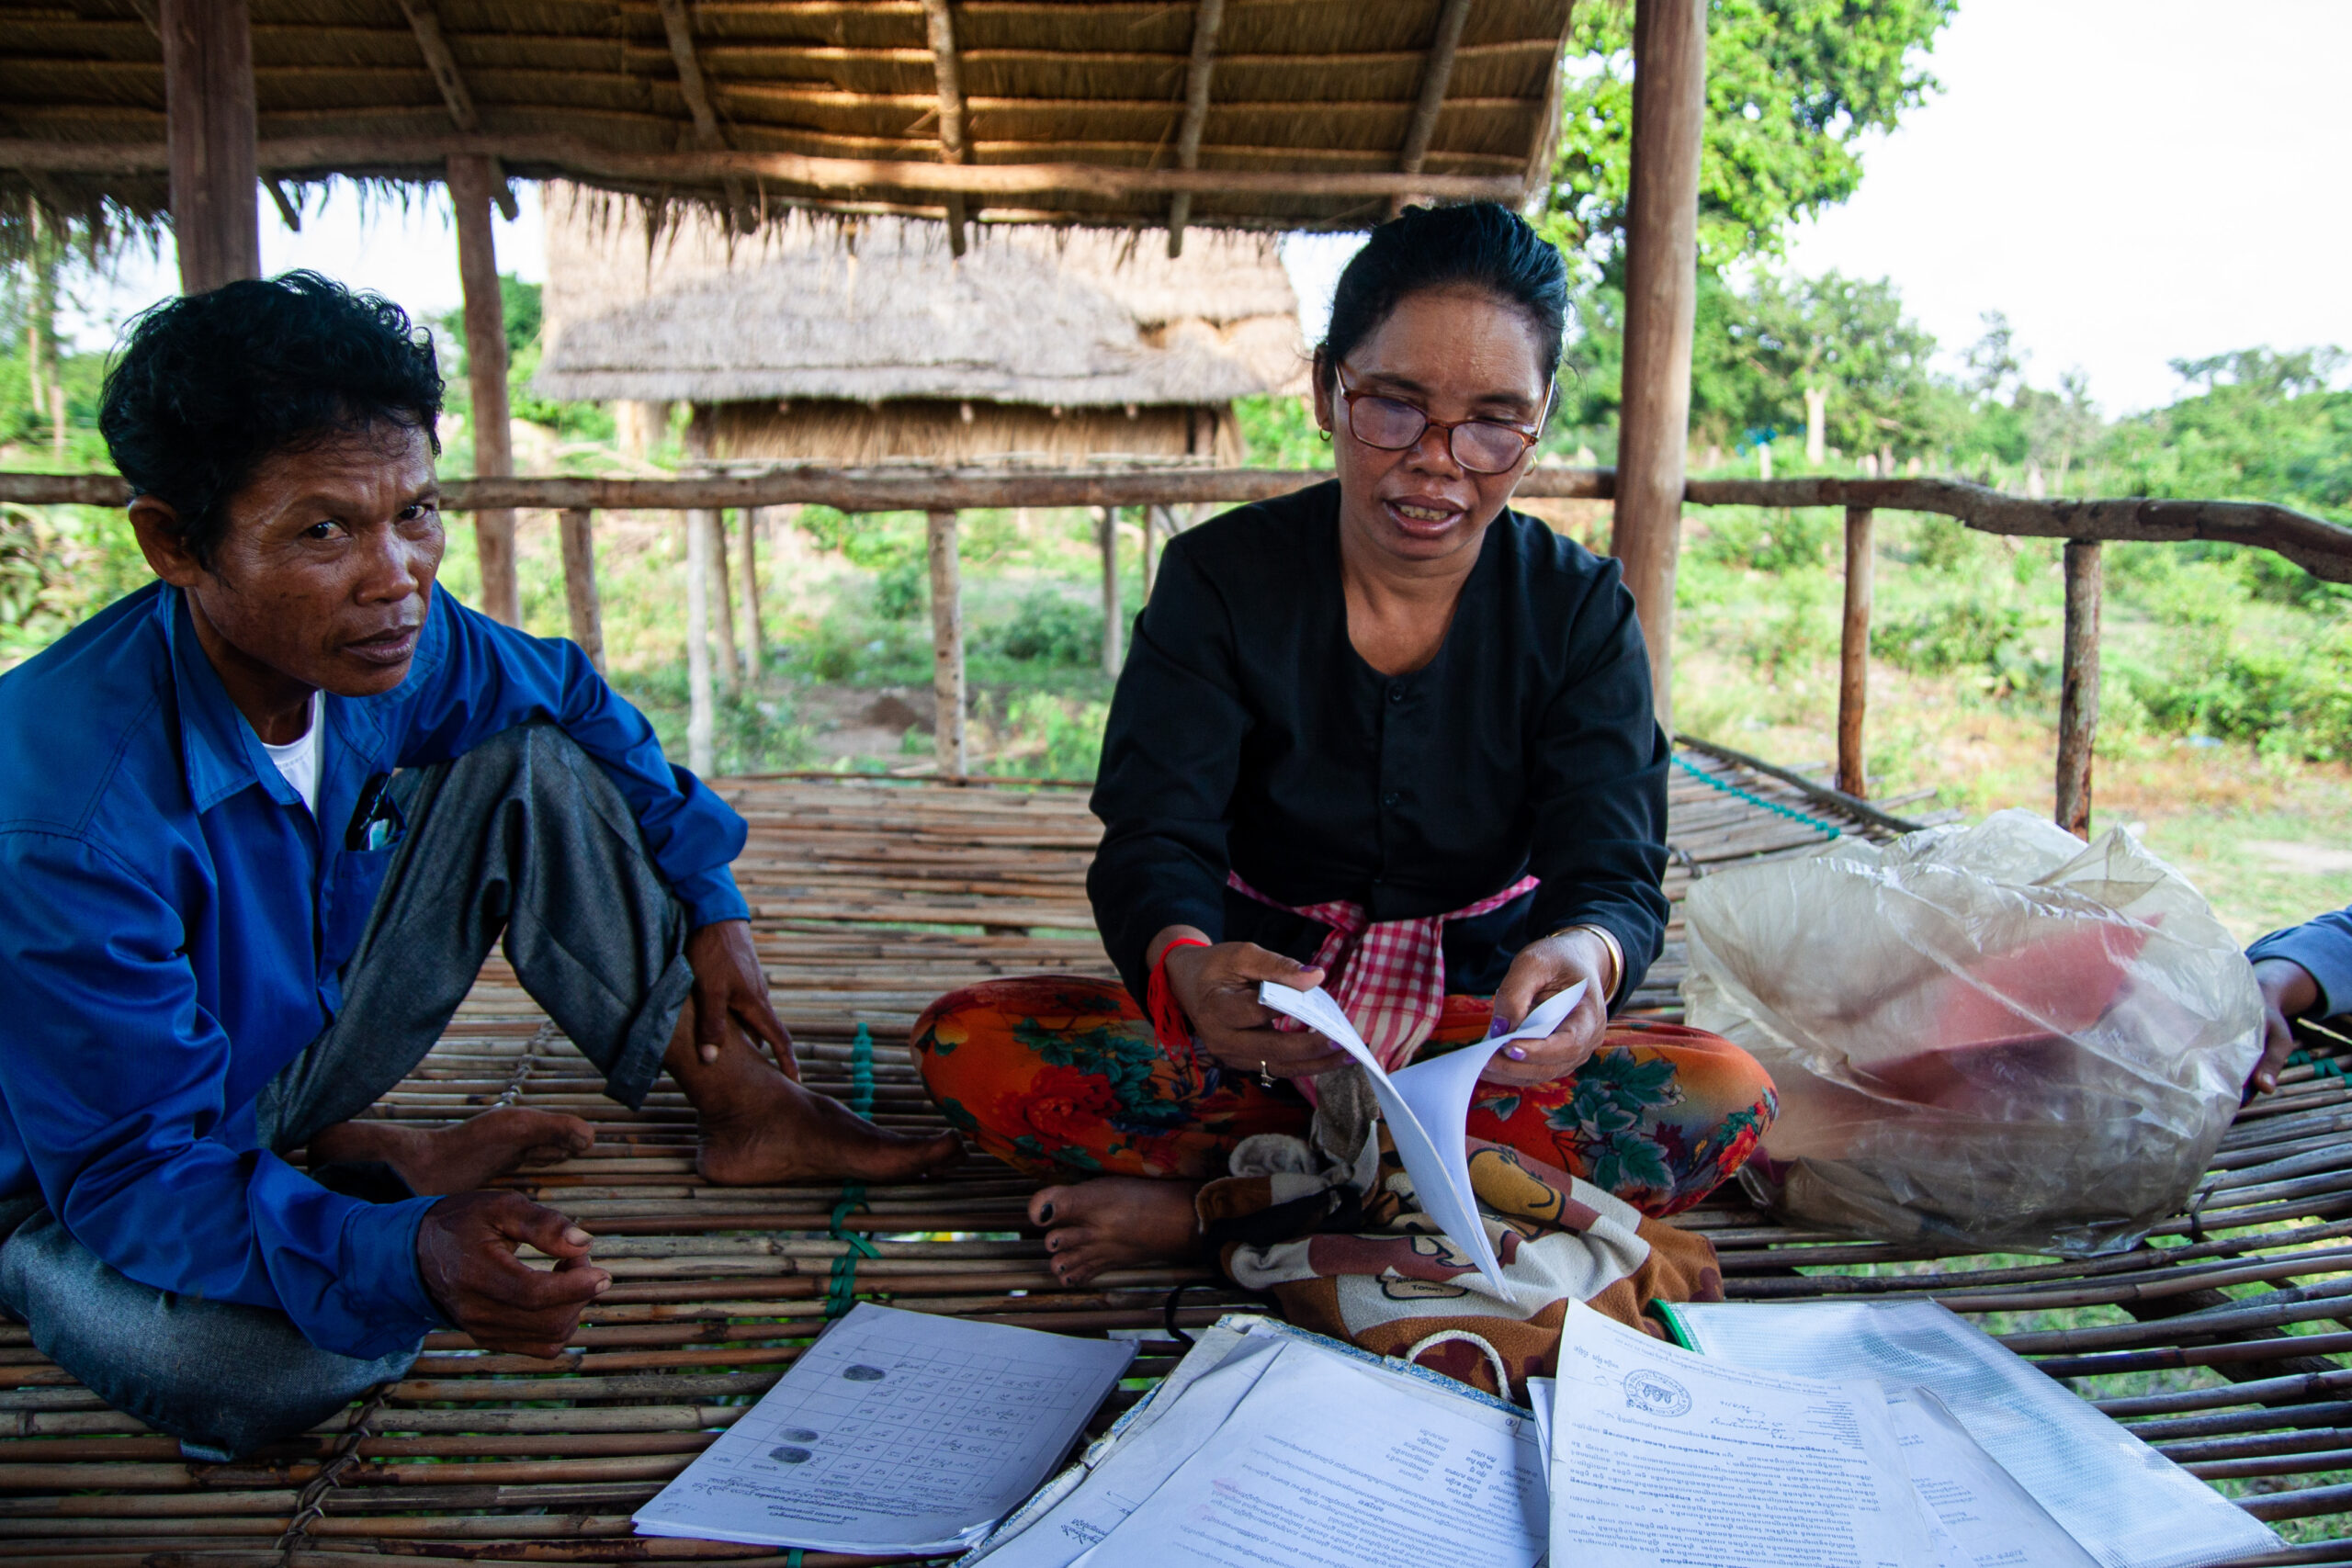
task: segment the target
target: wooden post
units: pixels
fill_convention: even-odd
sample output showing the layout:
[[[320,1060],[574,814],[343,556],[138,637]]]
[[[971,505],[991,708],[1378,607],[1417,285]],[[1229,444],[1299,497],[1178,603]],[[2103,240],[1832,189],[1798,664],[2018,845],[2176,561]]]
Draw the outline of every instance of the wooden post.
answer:
[[[571,633],[601,675],[607,670],[602,637],[600,606],[595,579],[592,511],[583,507],[560,510],[559,521]]]
[[[711,532],[709,553],[711,606],[717,642],[718,689],[730,694],[735,687],[739,665],[729,570],[725,510],[713,510],[705,513]]]
[[[945,776],[962,779],[968,772],[966,733],[966,679],[958,545],[958,514],[951,511],[927,513],[927,545],[934,657],[935,749],[939,772]]]
[[[1106,506],[1096,508],[1102,562],[1102,594],[1104,621],[1102,638],[1102,669],[1106,676],[1116,678],[1122,662],[1122,640],[1120,591],[1117,560],[1117,508]]]
[[[1845,562],[1844,613],[1840,653],[1840,682],[1838,727],[1838,788],[1858,798],[1868,798],[1863,738],[1866,709],[1870,631],[1874,570],[1872,508],[1848,507],[1845,516]]]
[[[1690,362],[1697,288],[1696,234],[1705,67],[1706,0],[1636,0],[1634,34],[1634,68],[1623,383],[1612,547],[1637,605],[1653,671],[1655,703],[1661,724],[1671,729],[1671,669],[1675,581],[1688,434]]]
[[[1164,509],[1155,504],[1140,508],[1142,552],[1141,566],[1143,600],[1148,604],[1156,576],[1156,545]]]
[[[713,533],[708,512],[697,510],[685,513],[687,541],[687,660],[689,682],[688,765],[698,775],[708,776],[715,768],[715,718],[708,640],[710,574],[708,558]]]
[[[2093,762],[2099,694],[2099,644],[2103,573],[2101,546],[2098,540],[2070,540],[2064,547],[2064,626],[2054,816],[2057,825],[2087,840],[2090,831],[2093,789]]]
[[[745,508],[743,517],[741,572],[745,632],[742,650],[747,682],[756,682],[761,672],[763,637],[758,584],[758,540],[763,508]]]
[[[456,218],[472,412],[475,474],[484,477],[505,477],[513,474],[508,392],[508,358],[492,222],[492,175],[487,156],[453,154],[447,164],[447,185]],[[511,626],[522,624],[515,547],[515,513],[507,509],[484,509],[475,514],[483,611]]]
[[[260,274],[255,103],[247,0],[160,0],[156,17],[164,58],[169,197],[183,292],[191,295]]]

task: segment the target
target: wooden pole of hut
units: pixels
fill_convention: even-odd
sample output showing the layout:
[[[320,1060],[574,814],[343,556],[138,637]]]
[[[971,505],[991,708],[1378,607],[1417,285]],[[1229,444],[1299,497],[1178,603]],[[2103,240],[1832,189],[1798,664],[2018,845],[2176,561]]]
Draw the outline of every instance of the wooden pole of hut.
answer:
[[[601,611],[594,572],[594,512],[586,508],[567,508],[559,513],[559,525],[565,577],[567,608],[571,637],[581,646],[600,675],[607,670],[601,628]]]
[[[1848,507],[1845,516],[1844,614],[1840,649],[1840,682],[1838,723],[1838,788],[1858,798],[1868,798],[1863,739],[1867,700],[1868,662],[1874,573],[1874,512],[1869,507]]]
[[[745,508],[743,517],[741,568],[745,633],[742,649],[743,667],[747,681],[755,682],[761,673],[763,637],[759,592],[759,536],[765,509]]]
[[[1696,229],[1705,74],[1706,0],[1636,0],[1623,392],[1612,547],[1634,597],[1652,667],[1656,707],[1661,724],[1671,729],[1671,665],[1675,579],[1685,477],[1697,278]]]
[[[688,753],[690,770],[707,778],[715,771],[715,709],[712,696],[709,644],[709,550],[713,531],[707,524],[707,513],[695,511],[686,513],[687,660],[689,685]]]
[[[1115,679],[1122,662],[1121,598],[1117,559],[1117,508],[1110,506],[1095,508],[1102,564],[1102,592],[1103,617],[1102,668],[1105,675]]]
[[[247,0],[160,0],[153,16],[160,37],[164,76],[169,198],[183,293],[192,295],[260,274],[255,98]]]
[[[472,398],[474,471],[480,477],[496,478],[513,475],[507,350],[492,220],[494,180],[489,157],[458,153],[447,160],[447,181],[456,220],[469,388]],[[483,509],[474,513],[484,613],[509,626],[519,626],[522,619],[515,542],[515,513],[510,509]]]
[[[2099,642],[2103,592],[2103,566],[2100,542],[2092,540],[2070,540],[2064,548],[2064,620],[2054,816],[2058,826],[2087,840],[2091,827],[2093,765],[2100,683]]]
[[[926,535],[934,654],[934,736],[938,772],[959,780],[969,773],[966,732],[966,676],[958,538],[958,514],[951,510],[928,512]]]
[[[709,585],[717,642],[718,689],[725,694],[734,691],[740,663],[734,623],[734,604],[729,563],[727,510],[713,510],[705,513],[711,535],[708,555],[711,580]]]

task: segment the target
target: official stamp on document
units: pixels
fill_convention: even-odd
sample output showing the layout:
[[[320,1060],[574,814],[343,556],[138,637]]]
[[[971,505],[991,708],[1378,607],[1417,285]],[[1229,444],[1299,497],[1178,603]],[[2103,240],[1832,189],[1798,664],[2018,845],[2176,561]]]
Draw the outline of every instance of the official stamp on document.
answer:
[[[1686,1388],[1675,1379],[1651,1370],[1638,1370],[1625,1376],[1623,1386],[1629,1408],[1646,1415],[1667,1417],[1678,1417],[1689,1413],[1692,1404],[1691,1396]]]

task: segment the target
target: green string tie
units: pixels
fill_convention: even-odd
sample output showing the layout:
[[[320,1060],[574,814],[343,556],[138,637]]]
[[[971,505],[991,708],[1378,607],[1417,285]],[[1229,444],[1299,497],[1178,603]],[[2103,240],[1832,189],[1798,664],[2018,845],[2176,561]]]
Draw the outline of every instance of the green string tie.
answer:
[[[1842,837],[1842,829],[1836,825],[1752,792],[1697,768],[1678,753],[1672,759],[1675,763],[1694,777],[1714,789],[1763,807],[1770,812],[1819,830],[1831,839]]]
[[[862,1234],[848,1231],[843,1227],[849,1214],[866,1206],[866,1187],[860,1181],[844,1182],[841,1198],[831,1213],[830,1236],[847,1245],[832,1262],[824,1313],[829,1320],[846,1314],[855,1303],[857,1259],[879,1258],[878,1248]],[[854,1040],[851,1070],[852,1090],[849,1106],[861,1116],[870,1116],[874,1101],[873,1043],[868,1026],[860,1022]]]
[[[2333,1078],[2343,1084],[2352,1085],[2352,1080],[2347,1080],[2342,1059],[2336,1055],[2316,1056],[2307,1050],[2298,1048],[2287,1057],[2284,1065],[2288,1066],[2307,1066],[2312,1067],[2315,1078]]]

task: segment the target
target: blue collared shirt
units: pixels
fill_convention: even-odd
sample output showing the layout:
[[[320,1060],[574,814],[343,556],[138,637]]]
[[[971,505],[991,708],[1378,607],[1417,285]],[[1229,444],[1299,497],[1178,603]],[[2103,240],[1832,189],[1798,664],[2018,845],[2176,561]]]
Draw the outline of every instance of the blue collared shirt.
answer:
[[[356,948],[393,850],[345,847],[367,781],[395,769],[451,760],[500,731],[534,719],[554,721],[608,773],[631,806],[651,853],[696,926],[747,915],[728,868],[746,839],[743,820],[689,773],[667,764],[647,720],[608,687],[573,643],[526,637],[435,593],[409,675],[394,691],[368,699],[325,696],[316,821],[270,760],[201,650],[181,593],[158,583],[119,601],[0,681],[0,1195],[38,1191],[73,1236],[123,1274],[163,1291],[281,1309],[319,1347],[362,1359],[402,1349],[441,1321],[417,1273],[414,1237],[430,1197],[379,1206],[330,1192],[256,1144],[255,1096],[337,1013],[340,967]]]
[[[2320,992],[2319,1000],[2307,1016],[2325,1020],[2352,1010],[2352,909],[2324,912],[2301,925],[2267,934],[2247,949],[2248,960],[2284,959],[2297,963],[2312,976]]]

